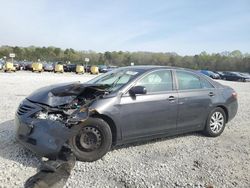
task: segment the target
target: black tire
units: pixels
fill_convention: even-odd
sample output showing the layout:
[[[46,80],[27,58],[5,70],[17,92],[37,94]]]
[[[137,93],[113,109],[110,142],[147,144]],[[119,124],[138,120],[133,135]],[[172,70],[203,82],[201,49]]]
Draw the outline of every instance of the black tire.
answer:
[[[225,112],[222,108],[218,107],[217,107],[211,111],[206,122],[206,127],[205,125],[204,133],[208,136],[212,137],[216,137],[220,135],[221,135],[224,130],[226,123],[226,116]],[[219,127],[221,128],[217,130],[218,131],[214,130],[213,129],[215,128],[210,126],[214,126],[209,123],[214,122],[214,120],[212,119],[214,115],[217,115],[214,113],[221,114],[223,119],[223,123],[221,123]]]
[[[112,143],[112,134],[111,130],[109,126],[104,120],[97,118],[87,118],[89,119],[84,122],[84,125],[81,130],[77,135],[73,137],[69,140],[69,144],[71,147],[72,151],[77,158],[78,160],[83,161],[90,162],[95,161],[101,158],[110,150]],[[92,147],[95,149],[91,148],[92,149],[86,148],[87,147],[92,145],[84,142],[87,134],[92,134],[97,137],[93,139],[95,140],[100,139],[96,145]],[[94,133],[98,132],[99,133],[95,135],[90,131],[94,131]],[[87,136],[88,140],[90,136]],[[85,147],[83,146],[83,145],[87,146]],[[93,140],[90,141],[93,142]]]

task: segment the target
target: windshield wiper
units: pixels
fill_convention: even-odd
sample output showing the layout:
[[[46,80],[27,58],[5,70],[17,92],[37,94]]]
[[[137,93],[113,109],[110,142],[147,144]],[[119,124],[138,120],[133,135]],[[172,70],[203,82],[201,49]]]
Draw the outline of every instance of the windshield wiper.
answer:
[[[110,83],[110,87],[109,90],[113,88],[117,85],[118,81],[120,80],[123,75],[120,75],[111,85]]]

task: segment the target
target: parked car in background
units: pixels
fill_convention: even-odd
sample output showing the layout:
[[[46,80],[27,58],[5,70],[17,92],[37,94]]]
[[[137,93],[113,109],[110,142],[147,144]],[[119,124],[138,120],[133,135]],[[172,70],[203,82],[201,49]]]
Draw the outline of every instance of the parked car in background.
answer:
[[[107,72],[111,71],[118,68],[117,66],[108,66]]]
[[[78,159],[84,161],[94,161],[101,158],[109,151],[111,147],[122,144],[148,140],[173,135],[197,131],[203,131],[207,136],[216,137],[222,134],[227,123],[236,115],[238,106],[237,99],[237,93],[231,88],[214,81],[206,76],[188,69],[171,67],[143,66],[134,66],[132,67],[124,67],[101,75],[85,83],[75,82],[48,86],[40,89],[34,92],[21,102],[15,115],[16,135],[17,139],[25,146],[34,152],[41,156],[45,156],[49,158],[55,158],[58,154],[63,146],[67,145]]]
[[[16,69],[16,71],[21,70],[20,62],[14,61],[13,65]]]
[[[32,62],[25,62],[25,69],[24,70],[32,71],[33,70],[32,66]]]
[[[221,79],[220,74],[217,73],[213,71],[210,72],[213,72],[215,75],[215,79]]]
[[[26,62],[22,61],[17,62],[19,63],[19,66],[20,70],[25,70],[25,63]]]
[[[247,78],[246,81],[250,81],[250,74],[249,73],[241,72],[239,74]]]
[[[220,79],[220,78],[219,74],[217,74],[211,71],[207,70],[199,70],[199,72],[213,79]]]
[[[43,63],[43,67],[44,71],[53,72],[54,71],[54,67],[53,64],[49,63],[45,63],[44,65]]]
[[[100,73],[104,73],[108,72],[108,67],[105,65],[100,65],[98,66],[99,70]]]
[[[91,71],[91,65],[87,65],[86,67],[85,65],[85,71],[86,73],[90,73]]]
[[[213,71],[214,73],[219,75],[222,80],[224,73],[221,71]]]
[[[76,72],[76,66],[78,65],[74,64],[67,64],[65,65],[64,66],[64,72]]]
[[[235,81],[239,81],[243,82],[250,81],[249,77],[248,77],[237,72],[232,72],[227,71],[223,72],[224,76],[223,74],[223,80]]]

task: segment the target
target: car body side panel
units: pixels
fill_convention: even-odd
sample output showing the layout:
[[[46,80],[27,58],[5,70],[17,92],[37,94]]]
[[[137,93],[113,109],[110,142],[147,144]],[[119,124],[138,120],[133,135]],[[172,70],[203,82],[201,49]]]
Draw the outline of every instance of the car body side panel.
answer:
[[[172,129],[176,129],[177,105],[178,100],[178,96],[177,92],[173,91],[173,92],[160,93],[141,95],[139,95],[134,98],[128,95],[121,97],[120,110],[121,114],[120,115],[119,123],[121,126],[122,131],[124,140],[128,139],[132,139],[135,137],[141,137],[145,136],[145,137],[159,133],[163,133]],[[175,100],[171,101],[168,100],[170,96],[175,97]]]
[[[202,89],[200,90],[195,90],[179,91],[178,115],[177,128],[180,129],[189,129],[193,127],[203,127],[208,115],[212,108],[215,100],[216,96],[215,91],[208,89]],[[213,92],[215,95],[210,97],[208,93]]]
[[[106,98],[99,99],[99,100],[94,102],[89,108],[90,111],[93,111],[93,115],[98,114],[104,115],[107,116],[114,121],[116,128],[117,132],[116,133],[117,142],[119,142],[122,138],[122,136],[121,129],[119,121],[120,122],[119,117],[120,119],[120,108],[119,110],[120,97],[118,96],[115,96]]]

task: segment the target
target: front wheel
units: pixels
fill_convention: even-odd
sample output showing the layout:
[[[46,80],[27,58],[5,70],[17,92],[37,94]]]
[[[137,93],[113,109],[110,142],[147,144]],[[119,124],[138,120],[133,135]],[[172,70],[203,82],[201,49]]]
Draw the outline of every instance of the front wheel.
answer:
[[[219,107],[218,107],[214,109],[210,112],[210,113],[207,120],[205,129],[204,131],[206,135],[212,137],[216,137],[220,135],[221,135],[224,130],[226,122],[226,117],[225,113],[223,109]]]
[[[76,135],[69,140],[69,144],[71,147],[72,151],[79,160],[82,161],[90,162],[95,161],[99,159],[105,155],[110,149],[112,142],[112,134],[109,126],[104,120],[97,118],[89,118],[89,119],[85,121],[84,125],[77,135]]]

